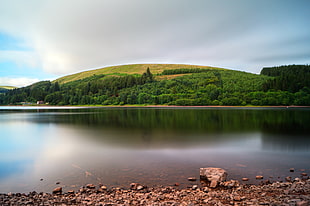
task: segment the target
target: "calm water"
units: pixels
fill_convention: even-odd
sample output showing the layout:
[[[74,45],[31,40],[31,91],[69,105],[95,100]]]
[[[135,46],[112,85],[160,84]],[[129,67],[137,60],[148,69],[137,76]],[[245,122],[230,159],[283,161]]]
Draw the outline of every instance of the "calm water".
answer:
[[[77,108],[47,109],[42,108],[20,109],[20,107],[0,107],[0,193],[9,192],[28,192],[33,190],[50,192],[57,186],[56,182],[66,190],[75,190],[88,183],[98,184],[102,183],[110,187],[128,187],[131,182],[138,182],[149,186],[162,185],[172,185],[178,181],[183,188],[192,184],[187,181],[187,177],[194,176],[199,178],[199,167],[220,167],[227,170],[230,179],[250,178],[250,183],[257,183],[254,175],[264,175],[265,179],[280,180],[289,175],[295,177],[300,177],[300,169],[304,169],[310,174],[310,109],[294,108],[161,108]],[[297,170],[293,173],[288,172],[291,167]]]

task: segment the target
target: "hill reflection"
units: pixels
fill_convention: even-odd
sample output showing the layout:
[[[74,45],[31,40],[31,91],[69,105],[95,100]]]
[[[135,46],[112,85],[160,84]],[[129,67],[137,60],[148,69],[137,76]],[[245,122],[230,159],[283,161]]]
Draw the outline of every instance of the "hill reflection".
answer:
[[[194,145],[210,145],[234,139],[245,139],[249,136],[243,134],[261,133],[261,140],[264,149],[309,150],[310,144],[310,128],[308,124],[310,121],[310,109],[290,109],[282,108],[276,109],[260,108],[242,109],[228,108],[203,108],[135,108],[99,108],[97,109],[61,110],[62,111],[45,110],[26,116],[36,123],[49,124],[61,124],[70,125],[78,129],[85,129],[85,138],[91,138],[97,141],[102,141],[106,143],[123,146],[146,147],[174,147]]]

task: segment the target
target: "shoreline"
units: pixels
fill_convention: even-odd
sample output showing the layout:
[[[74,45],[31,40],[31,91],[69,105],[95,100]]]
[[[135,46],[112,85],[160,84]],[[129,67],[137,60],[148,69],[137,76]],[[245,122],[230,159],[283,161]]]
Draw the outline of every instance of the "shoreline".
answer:
[[[194,106],[187,106],[167,105],[65,105],[61,106],[57,105],[0,105],[0,108],[7,108],[11,107],[22,108],[60,108],[89,108],[310,108],[310,106],[299,106],[295,105],[287,106],[254,106],[250,105],[244,106],[223,106],[218,105]]]
[[[303,179],[295,178],[294,180],[285,182],[272,182],[265,181],[262,185],[241,184],[235,181],[231,184],[232,180],[228,181],[213,189],[202,184],[197,184],[185,189],[181,189],[176,186],[160,186],[151,188],[135,183],[130,184],[131,189],[113,188],[108,188],[103,185],[96,185],[89,184],[81,188],[77,191],[69,191],[63,194],[61,189],[55,189],[53,193],[31,192],[29,194],[17,193],[0,194],[0,205],[6,206],[15,205],[81,205],[101,206],[116,205],[289,205],[306,206],[310,204],[310,179]]]

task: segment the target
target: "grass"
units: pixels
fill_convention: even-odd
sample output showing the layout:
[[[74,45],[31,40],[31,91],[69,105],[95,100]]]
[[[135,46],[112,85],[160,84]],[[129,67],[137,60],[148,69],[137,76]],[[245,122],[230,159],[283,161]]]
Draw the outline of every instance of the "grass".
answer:
[[[91,70],[78,73],[62,77],[58,79],[54,80],[54,82],[58,81],[61,85],[62,84],[73,81],[86,78],[93,75],[98,75],[102,74],[107,75],[123,76],[125,75],[142,74],[147,70],[145,69],[150,68],[151,73],[155,74],[154,75],[162,73],[164,70],[177,69],[191,68],[218,69],[224,70],[226,69],[213,67],[205,66],[192,65],[176,64],[133,64],[131,65],[127,65],[115,66],[107,67],[99,69]]]
[[[10,86],[0,86],[0,88],[7,89],[8,89],[8,90],[17,88],[18,87]]]

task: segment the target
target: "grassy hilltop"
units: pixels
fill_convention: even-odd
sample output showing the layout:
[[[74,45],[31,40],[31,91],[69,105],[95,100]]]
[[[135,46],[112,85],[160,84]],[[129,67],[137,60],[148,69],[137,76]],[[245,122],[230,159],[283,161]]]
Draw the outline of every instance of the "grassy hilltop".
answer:
[[[17,88],[18,87],[10,86],[0,86],[0,89],[7,89],[8,90]]]
[[[161,73],[165,70],[170,70],[187,68],[190,69],[194,68],[207,69],[220,69],[225,70],[225,69],[213,67],[205,66],[188,65],[178,64],[132,64],[130,65],[124,65],[107,67],[93,70],[86,71],[70,75],[65,76],[57,79],[53,82],[57,82],[61,84],[62,84],[86,78],[95,75],[112,75],[116,76],[133,75],[141,75],[145,72],[147,68],[150,68],[152,74],[156,75]]]
[[[267,68],[263,68],[260,75],[239,71],[220,68],[204,66],[171,64],[135,64],[109,67],[82,72],[62,77],[52,82],[48,81],[38,82],[27,87],[11,90],[0,96],[0,104],[18,104],[21,102],[35,102],[39,101],[47,103],[51,105],[130,105],[134,104],[139,105],[176,105],[180,106],[209,105],[228,105],[232,106],[249,105],[261,106],[292,105],[306,105],[310,106],[310,66],[306,65],[293,65]]]

